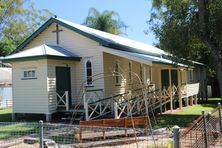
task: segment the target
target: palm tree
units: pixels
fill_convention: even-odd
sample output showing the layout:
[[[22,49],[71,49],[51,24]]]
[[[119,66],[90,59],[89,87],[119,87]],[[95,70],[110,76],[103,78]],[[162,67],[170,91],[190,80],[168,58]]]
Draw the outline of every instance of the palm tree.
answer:
[[[84,24],[85,25],[91,28],[92,28],[106,32],[118,35],[120,34],[124,34],[121,30],[122,28],[126,29],[127,27],[120,19],[120,18],[119,14],[113,11],[111,11],[105,10],[105,11],[101,13],[97,10],[94,8],[90,8],[88,12],[88,16],[87,16],[85,21]]]

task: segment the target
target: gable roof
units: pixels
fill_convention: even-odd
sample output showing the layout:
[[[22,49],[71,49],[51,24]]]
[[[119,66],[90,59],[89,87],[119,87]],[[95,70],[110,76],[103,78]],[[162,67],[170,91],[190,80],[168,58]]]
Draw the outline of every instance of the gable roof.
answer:
[[[20,51],[23,48],[43,31],[49,26],[53,23],[56,23],[73,31],[93,40],[100,43],[101,45],[119,50],[144,54],[155,56],[159,56],[166,55],[168,54],[164,51],[160,49],[153,46],[122,37],[117,35],[115,35],[98,30],[94,29],[68,21],[58,18],[54,18],[52,17],[47,21],[37,30],[29,37],[19,45],[15,51],[16,52]]]
[[[164,57],[171,56],[170,54],[156,47],[149,45],[133,40],[116,35],[115,35],[98,30],[81,25],[65,20],[58,18],[51,17],[48,21],[47,21],[38,29],[30,36],[19,45],[13,53],[17,53],[33,40],[36,37],[48,27],[52,24],[56,23],[75,32],[95,41],[99,43],[103,46],[118,50],[119,51],[125,52],[129,54],[130,55],[138,57],[143,59],[150,60],[157,63],[174,64],[176,64],[171,60]],[[192,61],[193,63],[198,65],[205,66],[204,64],[198,62]],[[188,65],[180,64],[182,63],[177,63],[177,65],[183,66],[187,66]],[[76,57],[75,60],[80,60],[80,57]],[[6,60],[5,58],[4,61]]]
[[[8,56],[2,59],[4,62],[9,61],[15,61],[19,60],[21,61],[30,60],[34,58],[37,59],[42,58],[53,59],[57,59],[74,60],[79,61],[81,58],[77,56],[71,52],[59,46],[57,46],[42,44],[44,45],[42,45],[35,47],[22,51],[19,52]]]

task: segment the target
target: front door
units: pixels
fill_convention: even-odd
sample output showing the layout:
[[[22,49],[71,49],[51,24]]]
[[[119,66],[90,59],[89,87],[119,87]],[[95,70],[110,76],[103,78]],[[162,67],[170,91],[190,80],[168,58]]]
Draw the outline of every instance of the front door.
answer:
[[[69,101],[69,106],[71,106],[71,88],[70,73],[70,67],[56,67],[56,92],[61,96],[66,92],[64,91],[68,91]],[[64,99],[65,101],[65,98]]]

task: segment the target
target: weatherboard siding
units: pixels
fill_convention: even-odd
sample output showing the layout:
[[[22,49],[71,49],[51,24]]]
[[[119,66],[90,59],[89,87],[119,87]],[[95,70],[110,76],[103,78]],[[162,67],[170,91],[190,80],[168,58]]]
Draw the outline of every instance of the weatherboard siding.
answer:
[[[56,67],[70,67],[70,72],[71,88],[71,92],[72,102],[76,102],[77,101],[76,94],[77,94],[76,90],[77,86],[75,82],[76,78],[76,73],[77,71],[76,66],[76,62],[72,61],[68,61],[54,60],[47,60],[47,75],[47,83],[48,89],[47,87],[48,92],[49,104],[49,110],[51,113],[56,112],[56,105],[57,101],[56,92]]]
[[[104,84],[106,89],[105,90],[105,96],[108,97],[116,94],[123,93],[131,89],[139,88],[141,86],[140,83],[140,63],[121,57],[117,56],[107,53],[104,52],[103,54],[104,66],[104,74],[105,72]],[[118,62],[120,67],[120,72],[122,76],[120,80],[121,80],[119,84],[116,84],[115,81],[115,76],[111,75],[114,71],[115,62]],[[129,62],[133,63],[132,64],[132,80],[130,84],[129,80]],[[151,78],[150,77],[149,73],[150,67],[146,65],[146,71],[147,79]]]
[[[82,104],[82,96],[80,88],[86,79],[85,76],[85,60],[89,58],[92,60],[92,67],[93,75],[100,73],[103,73],[103,56],[102,51],[99,50],[100,46],[99,43],[98,43],[79,34],[73,31],[61,26],[58,27],[64,31],[59,32],[59,46],[63,47],[65,49],[70,51],[76,55],[82,58],[80,62],[76,62],[74,68],[72,68],[76,71],[73,71],[74,75],[72,87],[72,99],[74,103],[78,103],[81,102]],[[40,34],[28,44],[25,48],[26,49],[41,45],[42,44],[56,45],[56,34],[51,32],[56,29],[55,28],[55,23],[53,23],[53,24]],[[55,89],[55,78],[51,77],[53,74],[52,70],[56,65],[56,64],[60,65],[62,63],[66,63],[66,61],[58,61],[53,64],[50,62],[53,65],[49,65],[48,72],[50,76],[47,81],[49,90],[50,89]],[[88,88],[91,89],[104,89],[104,82],[103,78],[98,80],[94,81],[92,87]],[[55,94],[54,94],[50,92],[49,97],[50,106],[49,109],[51,111],[55,111],[55,107],[54,105],[55,103],[52,98],[55,98]]]
[[[12,74],[13,80],[13,112],[16,113],[42,113],[46,114],[49,113],[48,106],[47,85],[46,81],[47,75],[47,73],[46,60],[38,60],[34,61],[20,62],[12,63],[12,67],[13,71]],[[37,79],[31,79],[23,80],[22,77],[23,69],[27,69],[25,68],[35,68],[36,70],[36,75]]]
[[[81,61],[75,65],[77,70],[76,73],[76,78],[77,92],[79,92],[80,87],[84,82],[86,80],[85,75],[85,64],[86,60],[90,58],[92,62],[92,69],[93,75],[100,74],[98,73],[103,73],[103,55],[101,51],[99,49],[100,45],[96,42],[70,30],[62,27],[63,31],[61,35],[62,41],[61,39],[60,45],[64,48],[76,54],[77,56],[82,57]],[[93,82],[92,87],[88,89],[104,89],[104,81],[102,78]],[[81,95],[80,96],[78,95],[77,97],[80,97]]]
[[[28,44],[24,47],[24,51],[26,49],[34,48],[33,47],[39,46],[43,44],[56,45],[56,33],[51,32],[54,30],[55,30],[56,26],[57,25],[53,24],[51,25],[47,28],[35,38]]]

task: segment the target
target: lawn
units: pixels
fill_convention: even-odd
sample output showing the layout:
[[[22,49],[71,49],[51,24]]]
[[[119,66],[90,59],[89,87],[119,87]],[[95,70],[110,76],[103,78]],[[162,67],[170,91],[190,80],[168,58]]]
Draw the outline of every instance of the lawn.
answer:
[[[28,123],[30,124],[24,123],[13,123],[9,124],[11,123],[3,124],[5,123],[0,123],[0,139],[4,139],[11,138],[20,137],[24,135],[35,133],[39,132],[38,131],[38,124],[32,124]]]
[[[155,128],[164,127],[171,127],[175,125],[177,125],[181,127],[186,127],[190,125],[188,124],[192,122],[196,119],[201,115],[203,110],[207,113],[211,111],[215,108],[217,107],[217,103],[221,101],[221,99],[219,98],[210,98],[208,102],[205,104],[201,104],[185,107],[184,107],[180,110],[178,109],[174,111],[172,112],[174,113],[168,113],[158,116],[156,119],[157,122],[153,124]]]

